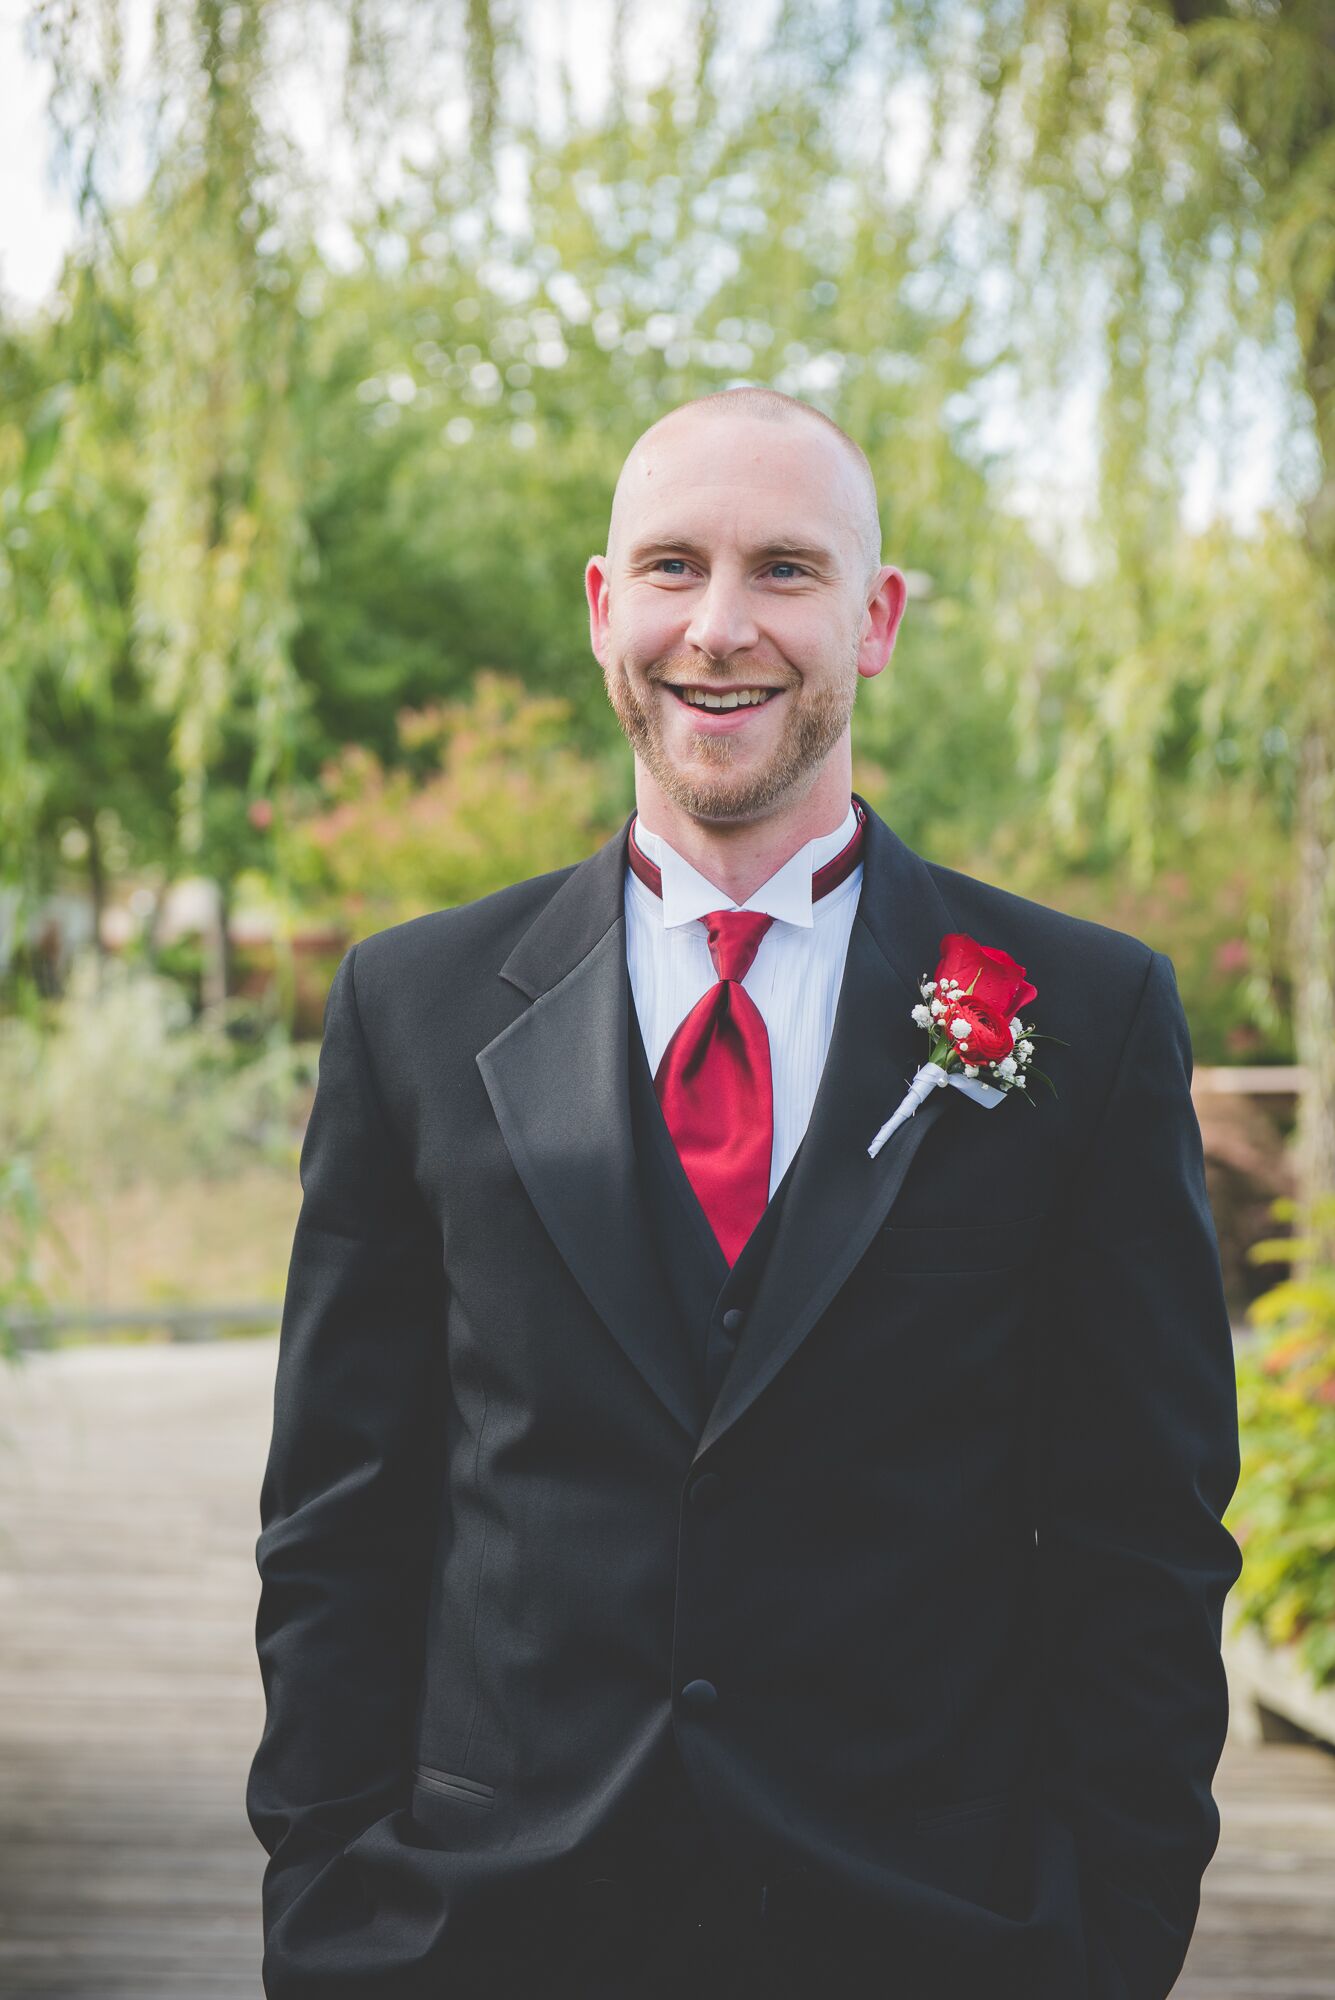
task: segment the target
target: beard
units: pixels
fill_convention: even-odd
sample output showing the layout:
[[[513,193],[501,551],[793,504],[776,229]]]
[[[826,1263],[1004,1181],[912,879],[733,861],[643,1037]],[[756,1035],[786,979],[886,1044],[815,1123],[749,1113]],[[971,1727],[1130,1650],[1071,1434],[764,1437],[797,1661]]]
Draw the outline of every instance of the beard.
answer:
[[[758,818],[806,790],[850,722],[856,693],[858,644],[855,638],[846,670],[807,693],[798,677],[783,685],[786,713],[780,737],[764,760],[738,770],[739,744],[733,733],[697,733],[686,762],[675,761],[664,743],[655,697],[640,697],[620,659],[604,670],[606,691],[617,720],[634,752],[665,796],[694,820],[744,822]],[[746,679],[746,664],[674,657],[652,669],[647,677],[654,689],[670,681],[741,682]]]

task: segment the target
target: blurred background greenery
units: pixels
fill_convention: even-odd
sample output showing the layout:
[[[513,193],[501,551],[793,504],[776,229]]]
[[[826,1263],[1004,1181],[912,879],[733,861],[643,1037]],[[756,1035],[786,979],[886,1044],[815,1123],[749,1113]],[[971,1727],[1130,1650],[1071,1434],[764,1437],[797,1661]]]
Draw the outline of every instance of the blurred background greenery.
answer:
[[[1335,1215],[1335,956],[1335,51],[1328,0],[818,0],[736,12],[699,0],[549,7],[496,0],[163,0],[154,13],[112,0],[44,0],[30,11],[27,47],[51,80],[50,131],[80,225],[52,296],[0,315],[0,1325],[33,1339],[54,1310],[142,1328],[147,1307],[270,1306],[281,1295],[324,990],[341,951],[371,929],[582,857],[618,825],[632,802],[630,766],[589,651],[581,579],[628,445],[665,408],[732,382],[768,382],[824,408],[865,445],[879,483],[886,557],[909,572],[912,602],[891,672],[859,691],[856,785],[918,852],[1143,938],[1174,960],[1201,1071],[1269,1070],[1282,1088],[1202,1089],[1199,1102],[1231,1305],[1256,1372],[1247,1421],[1266,1442],[1236,1516],[1272,1558],[1257,1618],[1335,1678]],[[1294,1268],[1251,1325],[1277,1254]]]

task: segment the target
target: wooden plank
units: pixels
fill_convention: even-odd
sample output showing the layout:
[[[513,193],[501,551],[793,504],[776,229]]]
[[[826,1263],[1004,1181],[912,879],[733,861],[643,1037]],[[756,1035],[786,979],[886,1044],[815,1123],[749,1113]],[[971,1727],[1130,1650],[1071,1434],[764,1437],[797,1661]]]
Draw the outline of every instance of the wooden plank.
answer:
[[[1284,1094],[1298,1096],[1306,1084],[1306,1070],[1299,1065],[1208,1065],[1194,1068],[1191,1087],[1194,1093],[1257,1095]]]
[[[0,1929],[0,1996],[21,2000],[259,2000],[259,1888],[264,1856],[244,1817],[244,1776],[262,1724],[263,1705],[253,1647],[259,1486],[268,1439],[275,1343],[271,1340],[203,1345],[71,1349],[27,1356],[18,1368],[0,1371],[0,1614],[7,1634],[0,1674],[0,1878],[6,1918]]]

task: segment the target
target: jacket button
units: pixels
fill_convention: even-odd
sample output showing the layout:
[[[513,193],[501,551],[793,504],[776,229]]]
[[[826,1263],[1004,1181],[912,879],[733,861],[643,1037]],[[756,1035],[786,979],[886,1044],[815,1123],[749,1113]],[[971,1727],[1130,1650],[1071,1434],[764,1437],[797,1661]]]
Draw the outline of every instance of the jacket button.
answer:
[[[712,1511],[722,1496],[723,1483],[720,1474],[713,1472],[705,1472],[698,1477],[688,1489],[688,1497],[693,1506],[704,1512]]]
[[[744,1320],[744,1313],[741,1309],[734,1307],[726,1310],[722,1316],[722,1325],[725,1331],[735,1334],[741,1327]]]
[[[681,1699],[684,1705],[694,1711],[703,1711],[713,1706],[718,1699],[716,1687],[706,1679],[693,1679],[681,1689]]]

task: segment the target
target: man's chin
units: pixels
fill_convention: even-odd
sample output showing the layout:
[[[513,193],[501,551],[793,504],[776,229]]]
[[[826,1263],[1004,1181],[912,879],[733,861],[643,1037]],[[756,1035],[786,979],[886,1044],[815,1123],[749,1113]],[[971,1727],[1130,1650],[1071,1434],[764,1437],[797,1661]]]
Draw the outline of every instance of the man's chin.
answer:
[[[723,769],[696,758],[684,767],[660,755],[650,770],[660,790],[679,808],[703,824],[727,825],[741,823],[769,814],[802,786],[767,766],[737,768],[734,763]]]
[[[808,723],[805,742],[786,737],[765,756],[743,747],[735,732],[698,734],[685,755],[671,748],[652,713],[631,699],[624,684],[609,676],[606,680],[613,710],[637,759],[672,805],[703,824],[734,825],[762,818],[806,795],[848,719],[847,710],[838,714],[837,726],[823,730]]]

